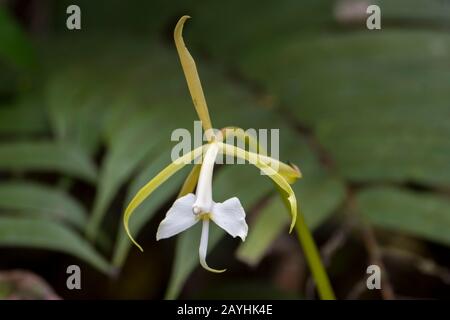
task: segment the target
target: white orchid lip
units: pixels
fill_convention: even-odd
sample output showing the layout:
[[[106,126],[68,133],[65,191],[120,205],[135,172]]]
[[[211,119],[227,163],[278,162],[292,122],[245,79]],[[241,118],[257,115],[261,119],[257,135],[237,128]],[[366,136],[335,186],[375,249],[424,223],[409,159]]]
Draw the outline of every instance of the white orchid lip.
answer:
[[[173,236],[193,226],[200,220],[202,220],[202,231],[199,248],[199,254],[200,264],[209,271],[216,272],[222,272],[226,270],[218,270],[210,268],[206,262],[209,230],[209,221],[211,220],[233,237],[240,237],[244,242],[248,232],[248,227],[245,220],[245,212],[238,198],[234,197],[222,203],[217,203],[212,200],[212,182],[214,166],[216,159],[220,149],[216,142],[212,142],[207,148],[200,171],[199,178],[195,195],[190,193],[176,200],[159,226],[156,236],[157,240],[168,238]]]

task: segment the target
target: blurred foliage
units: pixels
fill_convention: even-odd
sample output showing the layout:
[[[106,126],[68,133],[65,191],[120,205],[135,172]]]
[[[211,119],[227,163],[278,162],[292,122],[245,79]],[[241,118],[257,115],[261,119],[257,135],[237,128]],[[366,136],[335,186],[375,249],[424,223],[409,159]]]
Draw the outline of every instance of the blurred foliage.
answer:
[[[314,229],[338,228],[353,213],[379,230],[387,230],[446,245],[450,245],[450,111],[449,107],[450,3],[438,0],[376,1],[382,8],[382,31],[365,30],[365,12],[357,11],[349,20],[342,13],[365,1],[290,0],[279,3],[272,1],[174,1],[169,5],[163,1],[65,1],[52,1],[31,8],[19,0],[0,10],[0,173],[0,246],[31,247],[63,252],[83,260],[105,274],[118,274],[126,265],[128,256],[137,254],[122,228],[121,213],[133,194],[170,161],[170,132],[181,127],[191,129],[195,115],[171,37],[175,21],[184,13],[193,17],[186,26],[185,38],[196,59],[214,125],[220,127],[235,125],[245,128],[281,128],[281,160],[290,161],[300,167],[305,177],[293,186],[307,222]],[[271,183],[239,166],[219,168],[215,180],[215,196],[218,200],[238,195],[249,214],[250,233],[247,242],[240,244],[228,238],[226,247],[241,261],[254,267],[260,264],[287,230],[288,216]],[[170,281],[161,285],[170,299],[178,297],[197,265],[198,231],[195,227],[177,237]],[[184,170],[167,183],[139,208],[131,221],[132,234],[139,234],[154,217],[160,217],[177,193],[188,171]],[[233,281],[224,291],[229,298],[241,291],[248,295],[295,297],[299,294],[282,293],[258,283],[241,290]],[[65,7],[78,3],[82,12],[82,31],[67,31]],[[44,26],[36,29],[32,17],[21,25],[12,18],[13,9],[28,10],[31,17],[46,14]],[[218,263],[230,264],[213,253],[225,234],[215,227],[211,232],[209,248]],[[152,270],[161,262],[152,256],[145,261]],[[155,242],[152,228],[149,232],[146,249]],[[212,293],[207,297],[223,296],[219,290]],[[26,87],[21,80],[24,76],[31,79]]]
[[[34,48],[27,38],[25,34],[6,10],[0,10],[0,56],[7,64],[11,64],[18,68],[22,68],[26,69],[32,67],[35,62]]]

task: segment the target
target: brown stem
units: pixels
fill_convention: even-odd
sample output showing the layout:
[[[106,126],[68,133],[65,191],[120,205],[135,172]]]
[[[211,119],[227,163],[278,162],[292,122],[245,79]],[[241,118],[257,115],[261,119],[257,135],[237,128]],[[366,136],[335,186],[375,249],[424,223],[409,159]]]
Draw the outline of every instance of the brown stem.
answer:
[[[364,243],[366,248],[368,252],[371,263],[379,266],[382,272],[381,283],[381,295],[384,300],[394,300],[395,296],[393,288],[389,280],[389,276],[386,270],[382,257],[382,253],[380,248],[376,240],[374,232],[372,228],[368,223],[362,222],[361,225],[361,232]]]

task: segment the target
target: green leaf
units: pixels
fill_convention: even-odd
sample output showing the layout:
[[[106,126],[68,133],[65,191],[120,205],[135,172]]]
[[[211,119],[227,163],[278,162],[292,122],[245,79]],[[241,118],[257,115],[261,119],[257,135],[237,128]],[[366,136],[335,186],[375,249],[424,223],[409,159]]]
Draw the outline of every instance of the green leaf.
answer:
[[[299,37],[297,41],[277,45],[267,44],[266,49],[239,61],[242,70],[247,76],[264,84],[272,95],[279,99],[291,110],[298,122],[312,128],[320,144],[334,161],[337,169],[345,178],[357,182],[388,180],[398,182],[412,181],[429,185],[449,186],[450,182],[450,140],[444,137],[450,136],[450,126],[448,120],[448,103],[450,96],[446,80],[450,71],[448,60],[450,49],[450,38],[443,33],[389,29],[379,33],[367,31],[331,34],[314,37]]]
[[[101,256],[83,239],[77,234],[66,227],[57,223],[47,220],[27,218],[22,218],[0,217],[0,246],[9,247],[22,247],[51,250],[60,252],[72,255],[90,264],[102,272],[110,274],[111,270],[107,261]]]
[[[158,157],[159,153],[162,148],[161,136],[154,134],[155,128],[160,120],[154,112],[147,112],[143,113],[137,113],[119,132],[115,132],[114,137],[111,141],[110,149],[105,159],[100,172],[98,191],[94,205],[93,213],[89,222],[87,232],[89,238],[93,239],[99,227],[111,201],[122,184],[131,176],[141,163],[151,155]],[[154,136],[153,140],[148,138]]]
[[[255,221],[250,224],[248,237],[247,237],[245,242],[241,244],[236,252],[237,258],[253,266],[258,264],[262,259],[270,247],[283,230],[286,230],[289,223],[289,218],[287,214],[285,214],[286,208],[285,204],[278,198],[276,198],[258,214]]]
[[[301,210],[305,217],[305,221],[310,228],[314,229],[318,227],[337,210],[344,200],[346,196],[346,189],[343,181],[324,172],[318,172],[318,173],[307,176],[292,187],[293,188],[298,198],[301,199]]]
[[[89,73],[86,69],[93,68],[86,61],[86,65],[80,66],[61,66],[55,75],[51,75],[44,88],[45,95],[44,100],[52,129],[58,140],[64,143],[68,143],[76,146],[90,154],[94,154],[100,144],[100,138],[103,127],[103,122],[106,114],[105,110],[112,97],[106,93],[115,91],[110,88],[105,90],[110,84],[91,70]],[[99,74],[103,74],[99,69]]]
[[[193,108],[186,108],[186,104],[177,93],[180,89],[180,83],[185,86],[181,79],[176,79],[173,65],[166,58],[167,52],[156,46],[150,54],[144,58],[153,63],[149,66],[155,73],[141,72],[148,62],[144,62],[132,73],[133,77],[127,85],[126,90],[120,89],[121,94],[116,95],[117,99],[111,107],[110,111],[105,120],[104,137],[109,148],[101,168],[98,192],[95,200],[93,213],[89,222],[87,233],[89,237],[93,238],[101,223],[111,201],[122,184],[127,181],[143,161],[147,159],[158,157],[162,151],[167,152],[172,131],[177,128],[189,128],[190,124],[189,118],[175,116],[181,109],[189,115],[189,111],[194,114]],[[145,83],[154,82],[157,86],[149,91]],[[154,74],[158,74],[157,79],[153,79]],[[175,51],[172,59],[176,60]],[[171,112],[166,112],[169,105]],[[156,53],[160,54],[152,58]],[[160,83],[166,84],[162,87]],[[119,78],[124,76],[119,74]]]
[[[31,44],[21,29],[9,14],[4,7],[0,7],[0,57],[8,62],[13,64],[21,68],[27,69],[31,67],[36,63],[35,58],[35,54]]]
[[[241,56],[251,52],[258,52],[262,44],[274,45],[281,39],[285,39],[300,32],[309,33],[327,28],[334,23],[333,10],[334,1],[330,0],[286,0],[281,2],[250,0],[244,2],[237,0],[232,0],[224,2],[209,2],[198,6],[189,13],[193,18],[191,36],[188,40],[200,43],[221,59],[235,63]]]
[[[54,188],[29,182],[5,182],[0,184],[0,208],[4,211],[15,215],[16,212],[35,215],[37,217],[44,217],[53,220],[59,220],[70,223],[81,229],[85,224],[87,219],[87,215],[84,208],[74,199],[64,192]]]
[[[43,134],[48,132],[48,126],[46,120],[45,114],[40,106],[36,101],[35,97],[32,96],[12,104],[0,106],[0,134],[23,137],[23,136]]]
[[[0,144],[0,170],[7,171],[33,171],[56,172],[69,175],[83,179],[89,182],[94,182],[96,178],[96,170],[95,166],[89,158],[80,150],[72,146],[60,144],[48,141],[43,141],[39,142],[22,142],[6,143]]]
[[[391,187],[375,187],[362,191],[356,195],[358,210],[372,223],[381,228],[384,228],[420,237],[450,246],[450,203],[449,198],[432,194],[428,194],[413,192]]]

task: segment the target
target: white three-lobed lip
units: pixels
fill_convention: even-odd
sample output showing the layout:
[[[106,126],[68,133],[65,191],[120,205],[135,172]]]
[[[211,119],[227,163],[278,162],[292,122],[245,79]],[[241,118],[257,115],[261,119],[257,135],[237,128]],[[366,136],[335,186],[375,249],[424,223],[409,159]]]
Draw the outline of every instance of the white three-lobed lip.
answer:
[[[168,238],[173,236],[191,227],[202,219],[202,231],[199,249],[199,253],[200,263],[205,269],[216,272],[225,271],[212,269],[207,265],[206,261],[209,227],[209,220],[211,220],[233,237],[240,237],[244,242],[247,235],[248,229],[245,219],[245,212],[238,198],[234,197],[227,200],[222,203],[214,202],[212,198],[212,182],[214,166],[219,150],[218,144],[213,142],[209,145],[204,157],[200,171],[199,178],[195,195],[190,193],[176,200],[160,224],[156,236],[157,240]]]

